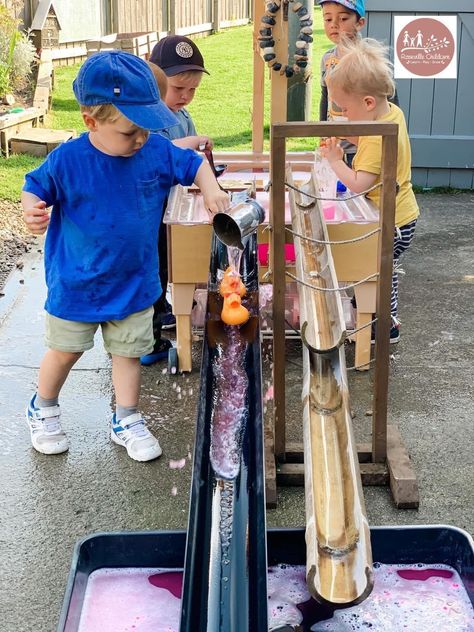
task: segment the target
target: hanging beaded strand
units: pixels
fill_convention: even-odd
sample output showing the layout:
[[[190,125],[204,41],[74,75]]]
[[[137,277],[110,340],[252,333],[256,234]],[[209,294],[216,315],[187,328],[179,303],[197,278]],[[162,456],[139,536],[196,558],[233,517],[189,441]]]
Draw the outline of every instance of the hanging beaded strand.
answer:
[[[312,18],[308,10],[301,2],[296,2],[293,0],[286,0],[291,6],[293,12],[297,14],[300,22],[300,30],[295,43],[294,64],[292,65],[282,63],[276,59],[275,48],[275,41],[273,37],[273,28],[276,24],[276,16],[281,7],[282,0],[273,0],[266,3],[266,9],[261,21],[258,40],[263,58],[269,67],[283,75],[289,78],[296,73],[299,73],[308,66],[308,52],[309,44],[313,42],[312,33]]]

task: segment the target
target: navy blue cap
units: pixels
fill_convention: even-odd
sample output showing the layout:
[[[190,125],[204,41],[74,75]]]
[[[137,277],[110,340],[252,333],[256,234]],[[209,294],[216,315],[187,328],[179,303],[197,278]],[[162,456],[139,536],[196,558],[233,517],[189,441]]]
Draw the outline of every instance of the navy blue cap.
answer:
[[[169,77],[192,70],[200,71],[209,74],[204,67],[204,62],[203,57],[197,46],[193,41],[186,37],[181,35],[169,35],[161,39],[154,47],[150,56],[150,61],[159,66],[165,73]]]
[[[136,125],[147,130],[157,130],[164,129],[177,125],[178,121],[171,111],[161,99],[157,85],[151,70],[145,61],[134,55],[118,50],[95,53],[85,61],[73,83],[74,94],[81,105],[93,106],[105,104],[112,104],[128,119]]]

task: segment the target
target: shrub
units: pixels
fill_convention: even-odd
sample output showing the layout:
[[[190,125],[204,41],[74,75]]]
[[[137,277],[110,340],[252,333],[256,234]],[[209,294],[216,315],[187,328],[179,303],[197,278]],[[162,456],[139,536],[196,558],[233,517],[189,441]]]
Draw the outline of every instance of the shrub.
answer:
[[[31,71],[31,65],[35,58],[36,52],[34,47],[27,35],[18,31],[18,27],[19,21],[12,17],[9,12],[4,6],[0,6],[0,97],[3,97],[9,90],[21,88],[27,80]]]

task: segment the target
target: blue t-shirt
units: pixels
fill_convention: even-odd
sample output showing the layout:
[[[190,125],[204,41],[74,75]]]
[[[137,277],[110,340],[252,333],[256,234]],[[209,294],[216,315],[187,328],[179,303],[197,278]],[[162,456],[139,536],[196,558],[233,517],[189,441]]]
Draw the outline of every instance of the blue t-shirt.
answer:
[[[160,133],[171,140],[174,140],[197,135],[196,130],[190,114],[186,109],[183,108],[173,113],[179,122],[178,124],[161,131]]]
[[[45,269],[48,291],[45,308],[48,313],[64,319],[85,322],[101,322],[111,320],[120,320],[153,304],[161,293],[157,247],[158,230],[162,216],[163,204],[171,186],[178,184],[191,185],[203,159],[193,151],[179,148],[159,134],[151,134],[144,146],[132,157],[115,157],[102,153],[90,143],[89,136],[86,132],[78,138],[64,143],[51,153],[40,167],[26,175],[24,190],[33,193],[53,207],[45,245]]]

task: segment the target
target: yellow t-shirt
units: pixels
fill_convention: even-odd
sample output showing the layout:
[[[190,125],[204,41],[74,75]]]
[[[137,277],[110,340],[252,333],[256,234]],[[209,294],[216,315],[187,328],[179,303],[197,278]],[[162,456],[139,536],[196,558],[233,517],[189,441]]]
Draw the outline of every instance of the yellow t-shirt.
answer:
[[[394,104],[389,103],[390,112],[376,120],[381,121],[396,122],[399,126],[398,139],[397,182],[400,188],[396,198],[395,224],[398,228],[417,218],[419,214],[419,208],[411,185],[411,149],[405,120],[402,110]],[[354,159],[352,167],[355,171],[364,171],[380,176],[381,172],[382,142],[382,136],[361,136]],[[380,205],[380,187],[367,195],[379,208]],[[377,182],[381,181],[379,176]]]

